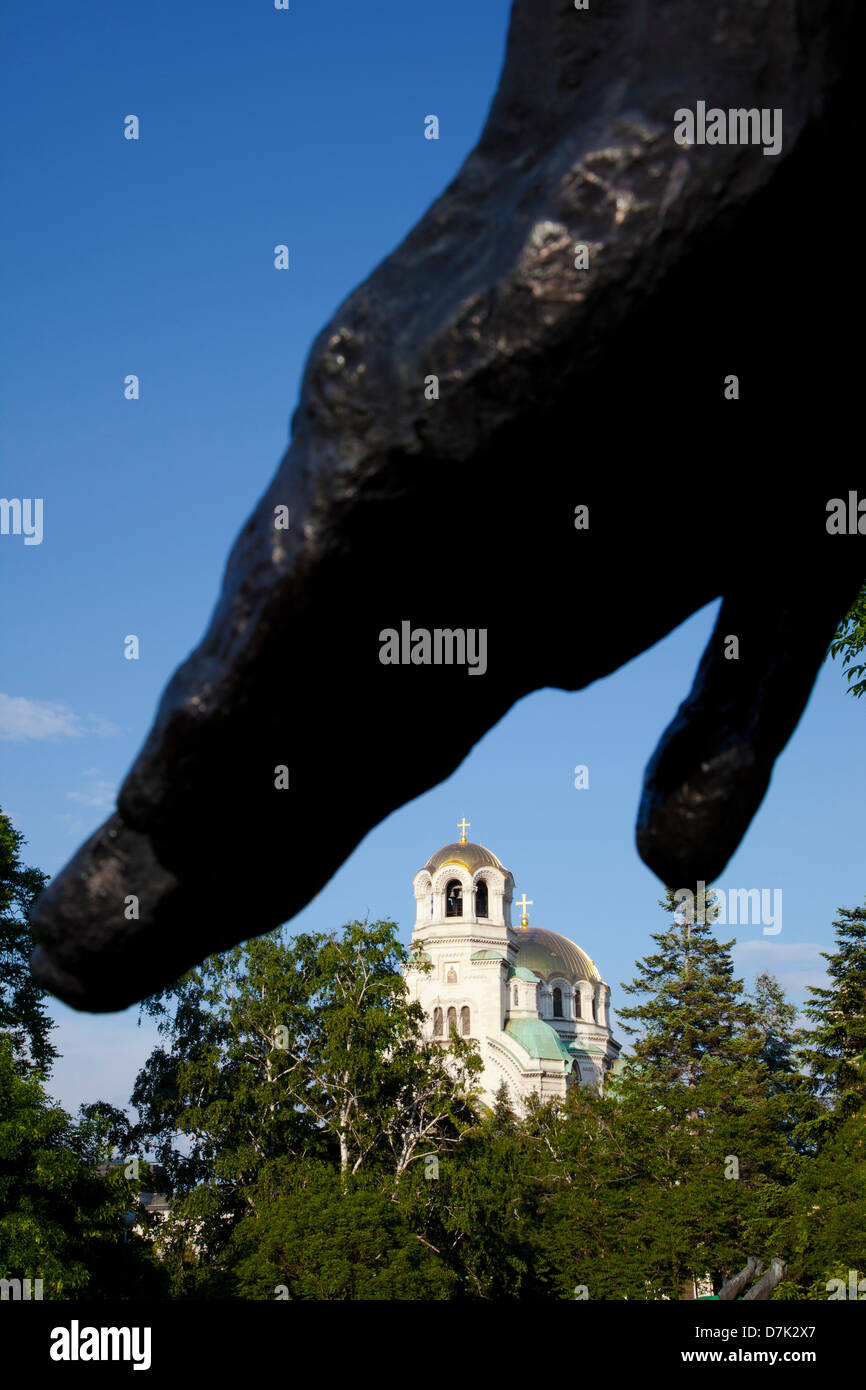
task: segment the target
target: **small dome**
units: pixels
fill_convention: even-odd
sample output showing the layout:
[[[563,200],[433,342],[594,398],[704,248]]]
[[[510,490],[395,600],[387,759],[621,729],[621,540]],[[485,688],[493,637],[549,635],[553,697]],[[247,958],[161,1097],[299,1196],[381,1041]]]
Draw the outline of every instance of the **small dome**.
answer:
[[[517,965],[538,974],[546,983],[553,975],[559,975],[570,981],[583,980],[595,982],[601,979],[598,971],[591,959],[571,941],[556,933],[539,927],[515,928],[518,950]]]
[[[462,843],[457,842],[445,846],[432,856],[424,868],[431,873],[445,865],[453,863],[465,867],[471,874],[476,869],[483,866],[491,866],[505,871],[504,867],[495,855],[485,847],[479,844],[467,841]]]
[[[556,1031],[541,1019],[533,1018],[522,1018],[507,1021],[504,1032],[516,1040],[532,1058],[572,1062],[567,1043],[560,1039]]]

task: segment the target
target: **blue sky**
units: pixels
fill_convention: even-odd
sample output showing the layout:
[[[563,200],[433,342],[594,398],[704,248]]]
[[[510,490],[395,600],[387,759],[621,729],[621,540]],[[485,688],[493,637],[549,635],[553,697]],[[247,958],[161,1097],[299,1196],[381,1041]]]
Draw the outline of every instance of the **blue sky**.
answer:
[[[283,454],[308,345],[339,302],[394,248],[458,169],[479,135],[502,61],[508,0],[360,5],[344,0],[293,0],[287,13],[264,1],[72,6],[55,1],[6,14],[7,79],[0,100],[3,176],[14,212],[3,221],[0,271],[7,323],[2,364],[0,496],[44,498],[44,539],[39,546],[0,536],[3,652],[0,674],[0,803],[27,837],[26,860],[53,874],[108,813],[171,672],[198,641],[216,597],[230,545]],[[393,916],[407,937],[412,921],[411,876],[466,818],[534,901],[531,920],[572,937],[595,959],[617,1002],[659,923],[660,885],[636,856],[633,829],[644,764],[689,686],[717,609],[713,604],[626,668],[581,694],[542,691],[516,705],[447,782],[395,813],[371,834],[292,927],[324,931],[355,917]],[[766,802],[719,886],[783,889],[783,931],[769,938],[758,924],[733,929],[742,973],[773,967],[798,999],[819,974],[836,907],[864,902],[864,813],[856,771],[866,758],[866,702],[849,698],[839,666],[829,665],[777,770]],[[93,1018],[57,1005],[55,1094],[69,1107],[100,1097],[123,1105],[154,1035],[135,1012]],[[131,632],[141,639],[141,660],[125,661],[122,643]],[[291,269],[274,270],[274,246],[289,245]],[[336,796],[365,794],[348,769]],[[123,139],[124,117],[139,116],[140,140]],[[440,119],[440,140],[424,140],[424,117]],[[124,378],[140,377],[140,400],[124,399]],[[577,763],[589,766],[589,790],[572,786]]]

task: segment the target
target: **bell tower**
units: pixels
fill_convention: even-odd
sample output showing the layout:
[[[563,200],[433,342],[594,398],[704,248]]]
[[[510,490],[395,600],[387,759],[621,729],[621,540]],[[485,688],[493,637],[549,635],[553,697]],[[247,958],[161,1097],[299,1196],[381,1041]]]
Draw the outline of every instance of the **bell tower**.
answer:
[[[462,833],[460,840],[441,848],[414,877],[413,884],[416,906],[416,919],[412,940],[422,945],[443,933],[456,939],[471,938],[475,932],[484,937],[485,944],[506,946],[513,937],[511,906],[514,889],[513,877],[492,852],[482,845],[467,840],[466,831],[470,825],[464,817],[458,826]]]
[[[516,902],[514,876],[488,848],[467,838],[469,823],[464,817],[459,824],[460,838],[436,852],[412,879],[417,912],[410,945],[412,956],[404,968],[409,997],[421,1003],[425,1016],[425,1038],[445,1045],[453,1033],[477,1042],[483,1065],[481,1085],[483,1103],[490,1107],[503,1082],[517,1110],[533,1095],[545,1099],[563,1099],[572,1084],[601,1090],[604,1074],[617,1063],[621,1046],[611,1035],[608,1007],[610,992],[591,958],[570,939],[528,921],[533,902],[524,892]],[[520,918],[512,925],[512,906]]]
[[[453,1025],[459,1034],[479,1038],[501,1030],[508,1007],[506,979],[516,960],[516,934],[510,921],[515,882],[510,872],[486,846],[467,840],[466,832],[470,824],[464,816],[459,824],[460,839],[441,848],[412,879],[417,909],[410,947],[433,967],[429,973],[410,968],[407,974],[411,995],[422,1003],[428,1018],[428,1034],[446,1040]]]

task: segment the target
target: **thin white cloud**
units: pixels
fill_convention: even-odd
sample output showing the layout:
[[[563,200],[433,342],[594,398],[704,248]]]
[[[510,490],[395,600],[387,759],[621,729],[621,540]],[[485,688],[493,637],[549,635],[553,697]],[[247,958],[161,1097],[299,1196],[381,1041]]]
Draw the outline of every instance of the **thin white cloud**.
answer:
[[[32,739],[47,739],[80,735],[80,722],[71,710],[64,704],[31,700],[24,697],[13,697],[0,693],[0,738],[13,741]]]
[[[69,834],[78,838],[82,838],[88,829],[87,824],[78,817],[68,813],[58,813],[56,819],[63,823],[66,829]]]
[[[8,741],[44,740],[91,735],[113,737],[120,733],[119,728],[110,721],[92,713],[83,718],[77,715],[66,705],[60,702],[33,700],[26,697],[14,697],[0,692],[0,739]]]
[[[90,781],[84,791],[71,791],[66,793],[67,798],[85,805],[99,809],[103,809],[113,806],[116,799],[117,787],[115,782],[100,778],[98,769],[90,769],[82,775]]]
[[[89,712],[86,718],[82,732],[86,734],[91,734],[101,737],[116,737],[123,731],[113,721]]]
[[[100,768],[88,768],[81,774],[85,784],[81,790],[66,791],[66,797],[84,807],[100,812],[113,808],[117,797],[118,785],[115,781],[103,778]],[[93,822],[84,820],[78,815],[68,812],[57,812],[56,817],[65,827],[68,834],[79,837],[91,832],[93,828]]]
[[[826,963],[820,953],[833,947],[813,942],[784,943],[760,939],[739,942],[731,951],[737,971],[747,976],[746,987],[751,989],[754,976],[766,970],[777,978],[787,994],[805,997],[809,986],[827,987]]]

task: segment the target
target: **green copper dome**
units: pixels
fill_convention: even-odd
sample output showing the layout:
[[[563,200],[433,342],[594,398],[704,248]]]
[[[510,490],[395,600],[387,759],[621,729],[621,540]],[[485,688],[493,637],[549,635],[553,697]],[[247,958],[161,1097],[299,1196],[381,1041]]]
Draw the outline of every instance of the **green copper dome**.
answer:
[[[565,1061],[571,1061],[567,1046],[559,1037],[555,1030],[542,1020],[535,1018],[509,1019],[505,1026],[505,1033],[519,1043],[530,1056],[537,1059]]]
[[[540,982],[539,976],[524,967],[517,967],[509,970],[507,977],[508,980],[515,978],[521,979],[528,982]]]
[[[531,971],[538,975],[546,982],[554,975],[561,976],[570,981],[584,980],[595,982],[601,979],[598,971],[591,959],[576,945],[557,933],[537,927],[530,926],[526,928],[516,927],[515,932],[518,947],[517,966]]]

